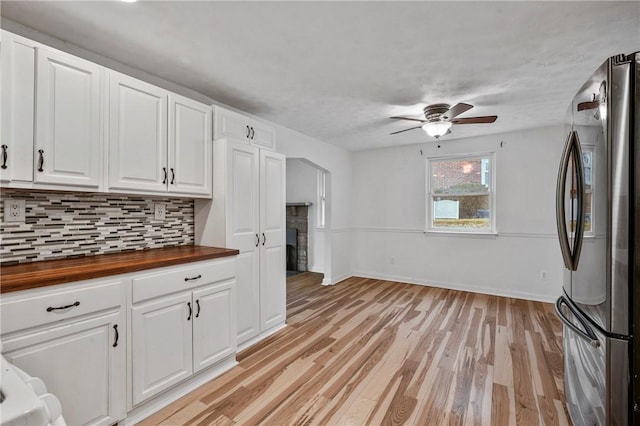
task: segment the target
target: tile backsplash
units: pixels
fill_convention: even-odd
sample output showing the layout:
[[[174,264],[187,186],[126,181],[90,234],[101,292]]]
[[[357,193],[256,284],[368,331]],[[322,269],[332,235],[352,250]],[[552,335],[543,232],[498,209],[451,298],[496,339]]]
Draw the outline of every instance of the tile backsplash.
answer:
[[[194,201],[190,199],[97,193],[57,192],[25,190],[3,190],[0,194],[0,263],[4,265],[54,259],[183,245],[194,244]],[[26,201],[26,222],[5,222],[4,199],[17,199]],[[154,220],[154,203],[164,203],[166,207],[166,220]]]

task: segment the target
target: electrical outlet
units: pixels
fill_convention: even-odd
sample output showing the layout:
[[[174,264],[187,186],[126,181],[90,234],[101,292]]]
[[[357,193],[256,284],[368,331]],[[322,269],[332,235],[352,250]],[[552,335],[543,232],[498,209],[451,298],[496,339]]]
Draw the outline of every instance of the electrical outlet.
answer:
[[[4,222],[25,222],[25,200],[5,199],[4,204]]]
[[[545,270],[541,270],[543,271],[540,271],[540,279],[542,280],[546,280],[547,278],[547,272]]]
[[[166,205],[163,203],[155,203],[154,206],[154,216],[155,220],[165,220],[166,218]]]
[[[390,260],[390,262],[392,265],[395,264],[396,260],[395,257],[391,257]]]

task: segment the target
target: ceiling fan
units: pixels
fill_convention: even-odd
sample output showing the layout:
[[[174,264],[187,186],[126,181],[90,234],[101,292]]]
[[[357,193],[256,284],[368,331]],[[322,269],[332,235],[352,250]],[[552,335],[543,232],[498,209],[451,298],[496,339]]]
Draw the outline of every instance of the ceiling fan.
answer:
[[[464,103],[459,103],[451,107],[447,104],[437,104],[429,105],[424,108],[424,118],[416,117],[389,117],[393,119],[416,121],[424,123],[418,126],[390,133],[392,135],[415,129],[422,128],[428,135],[437,139],[446,134],[451,133],[450,128],[453,125],[466,124],[475,124],[492,123],[496,121],[497,116],[486,116],[462,118],[454,118],[474,107],[472,105]]]

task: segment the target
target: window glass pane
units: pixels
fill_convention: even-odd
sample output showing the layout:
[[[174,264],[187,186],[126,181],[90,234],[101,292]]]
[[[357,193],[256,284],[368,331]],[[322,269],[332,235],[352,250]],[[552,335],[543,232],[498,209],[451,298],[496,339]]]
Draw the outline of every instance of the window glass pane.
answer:
[[[587,192],[586,194],[585,192],[585,216],[584,231],[587,232],[591,232],[592,230],[592,194],[591,192]]]
[[[454,194],[477,193],[488,192],[490,184],[489,169],[489,158],[470,158],[466,159],[437,160],[432,162],[432,190],[433,194]]]
[[[583,159],[585,185],[585,190],[591,190],[592,186],[592,152],[588,151],[583,151],[582,155]]]
[[[490,205],[490,198],[488,194],[486,195],[455,195],[439,196],[435,195],[432,197],[433,207],[433,220],[432,224],[434,228],[459,228],[464,229],[487,230],[491,228]]]
[[[318,198],[317,226],[321,228],[325,227],[325,223],[326,193],[326,175],[324,171],[318,169],[317,176]]]

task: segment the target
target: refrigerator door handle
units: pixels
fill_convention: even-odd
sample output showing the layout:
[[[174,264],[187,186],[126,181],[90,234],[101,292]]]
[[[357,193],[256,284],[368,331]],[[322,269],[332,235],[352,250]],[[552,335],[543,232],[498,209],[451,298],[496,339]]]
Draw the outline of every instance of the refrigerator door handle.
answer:
[[[597,337],[591,328],[572,307],[567,301],[564,296],[560,296],[555,303],[555,310],[557,315],[564,324],[595,348],[599,348],[601,344]],[[571,311],[585,330],[581,330],[568,319],[562,312],[561,307],[564,304]]]
[[[585,184],[584,167],[581,147],[577,132],[573,131],[573,142],[575,153],[574,152],[577,174],[577,212],[578,214],[576,222],[574,246],[573,250],[572,259],[573,271],[577,270],[581,252],[584,236],[585,206]]]
[[[565,218],[566,218],[565,197],[567,175],[573,144],[573,132],[570,132],[567,138],[560,163],[557,182],[556,195],[556,216],[558,236],[565,267],[569,270],[575,270],[573,267],[573,260],[569,244],[569,240]]]

